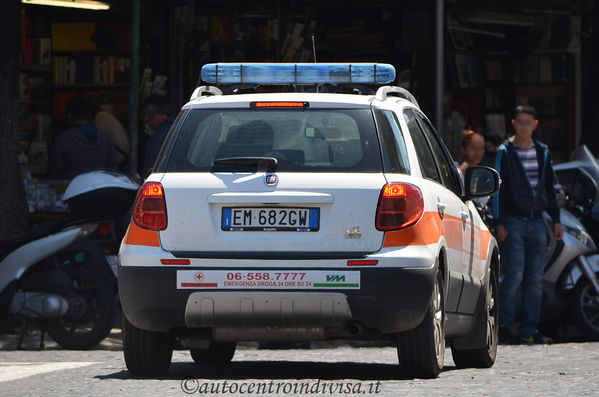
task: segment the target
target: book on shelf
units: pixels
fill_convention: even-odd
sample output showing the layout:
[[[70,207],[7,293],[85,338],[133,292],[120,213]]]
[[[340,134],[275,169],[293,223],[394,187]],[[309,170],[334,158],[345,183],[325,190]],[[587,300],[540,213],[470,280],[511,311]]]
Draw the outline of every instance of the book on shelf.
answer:
[[[96,22],[74,22],[64,23],[60,23],[52,23],[52,46],[55,51],[68,51],[91,50],[96,50],[96,44],[91,40],[96,30]]]
[[[72,57],[58,56],[54,57],[54,84],[111,84],[127,82],[130,68],[130,62],[129,58],[113,56],[101,56],[80,55]]]
[[[530,105],[535,107],[539,116],[539,117],[546,116],[551,117],[563,115],[566,113],[567,105],[567,98],[564,96],[551,96],[547,97],[535,97],[530,99]]]
[[[22,66],[27,67],[49,67],[51,63],[52,52],[51,49],[51,38],[25,38],[24,51],[22,55]]]
[[[564,82],[568,81],[568,64],[566,55],[561,57],[552,59],[552,75],[553,81],[559,81]]]
[[[497,90],[495,89],[487,89],[485,92],[485,105],[487,109],[499,109],[503,108],[503,103],[501,99]]]
[[[523,61],[514,63],[514,82],[528,84],[566,82],[568,79],[568,63],[566,55],[563,56],[538,58],[533,56],[528,58]]]
[[[447,72],[448,82],[451,88],[475,88],[479,86],[478,65],[476,57],[470,54],[457,54],[449,57],[447,64]]]
[[[21,102],[40,101],[47,97],[50,91],[47,79],[43,76],[34,74],[24,73],[20,72],[19,75],[19,97]]]
[[[453,59],[453,57],[449,57],[446,63],[446,67],[447,83],[450,88],[458,88],[459,86],[458,74],[456,65]]]
[[[485,63],[486,75],[487,81],[499,81],[504,80],[505,76],[504,78],[502,63],[498,61],[487,61]]]
[[[455,60],[458,74],[459,88],[468,88],[470,82],[468,78],[468,73],[465,58],[463,55],[456,55]]]
[[[30,96],[30,91],[29,80],[28,82],[29,75],[24,73],[19,73],[19,96],[21,101],[29,100]]]
[[[152,87],[152,92],[153,96],[154,94],[163,96],[167,94],[167,89],[166,85],[168,77],[164,75],[156,75],[153,82]]]
[[[110,69],[110,62],[108,57],[95,56],[93,59],[93,79],[94,83],[107,84],[111,82]]]
[[[52,127],[52,115],[47,113],[39,113],[26,111],[20,114],[18,128],[20,141],[43,141]]]
[[[552,82],[553,78],[552,64],[552,60],[548,58],[543,58],[539,60],[539,82],[542,83],[548,83]]]

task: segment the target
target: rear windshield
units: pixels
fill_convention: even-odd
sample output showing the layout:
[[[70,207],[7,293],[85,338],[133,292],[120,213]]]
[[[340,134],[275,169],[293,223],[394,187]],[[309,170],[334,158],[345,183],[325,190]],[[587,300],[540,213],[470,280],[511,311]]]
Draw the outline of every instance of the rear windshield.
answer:
[[[252,171],[246,165],[214,165],[214,160],[235,157],[275,157],[278,161],[277,171],[306,172],[381,172],[382,168],[374,120],[370,109],[304,109],[300,110],[258,109],[194,109],[189,112],[178,132],[172,135],[171,152],[166,163],[166,172],[191,172],[204,171],[219,172]]]

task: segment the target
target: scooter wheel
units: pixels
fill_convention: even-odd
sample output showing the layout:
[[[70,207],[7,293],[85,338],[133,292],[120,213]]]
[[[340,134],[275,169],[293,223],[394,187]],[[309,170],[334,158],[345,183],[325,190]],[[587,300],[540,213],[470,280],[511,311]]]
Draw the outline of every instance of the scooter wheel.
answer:
[[[571,307],[573,315],[580,330],[588,337],[595,338],[599,338],[599,296],[588,278],[582,277],[577,283],[572,293]]]
[[[116,298],[114,288],[102,274],[95,270],[81,265],[77,265],[64,269],[71,280],[70,290],[63,294],[75,307],[70,307],[68,312],[61,318],[50,321],[47,325],[47,333],[61,346],[68,349],[89,349],[94,347],[98,344],[109,334],[112,327],[116,304]]]

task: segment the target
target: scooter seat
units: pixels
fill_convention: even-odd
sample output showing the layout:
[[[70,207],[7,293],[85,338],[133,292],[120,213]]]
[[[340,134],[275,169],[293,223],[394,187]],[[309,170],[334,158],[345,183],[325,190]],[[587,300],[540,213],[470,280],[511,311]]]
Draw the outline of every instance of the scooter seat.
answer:
[[[83,223],[81,220],[65,219],[64,220],[47,222],[36,225],[27,232],[14,238],[6,240],[0,240],[0,262],[9,254],[23,245],[50,235],[55,233],[69,226]]]

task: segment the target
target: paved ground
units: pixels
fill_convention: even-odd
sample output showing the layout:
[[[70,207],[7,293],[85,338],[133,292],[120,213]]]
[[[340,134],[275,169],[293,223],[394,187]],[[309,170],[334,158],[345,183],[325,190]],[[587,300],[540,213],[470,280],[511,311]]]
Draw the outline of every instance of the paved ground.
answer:
[[[249,392],[253,381],[254,395],[282,395],[287,391],[308,391],[302,395],[361,395],[377,394],[387,396],[441,395],[460,396],[559,396],[599,396],[599,343],[562,343],[549,346],[500,346],[496,365],[488,370],[477,369],[459,370],[455,368],[448,348],[443,374],[436,380],[407,380],[398,378],[396,350],[389,347],[347,347],[301,350],[258,350],[248,344],[239,348],[231,365],[226,368],[203,367],[193,363],[187,351],[174,352],[172,367],[167,377],[159,379],[132,378],[126,370],[120,347],[119,330],[115,331],[98,349],[91,351],[65,351],[49,341],[44,351],[15,351],[16,337],[2,336],[0,340],[0,396],[87,395],[91,396],[122,395],[146,395],[185,396],[183,388],[192,395],[200,395],[202,391],[214,390],[218,387],[239,392]],[[27,347],[35,347],[37,341],[30,336],[27,340]]]

